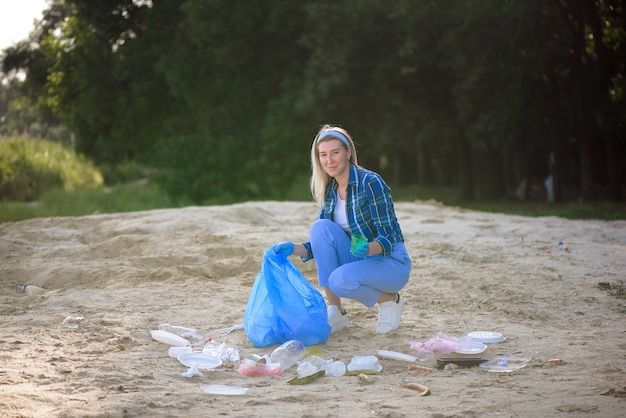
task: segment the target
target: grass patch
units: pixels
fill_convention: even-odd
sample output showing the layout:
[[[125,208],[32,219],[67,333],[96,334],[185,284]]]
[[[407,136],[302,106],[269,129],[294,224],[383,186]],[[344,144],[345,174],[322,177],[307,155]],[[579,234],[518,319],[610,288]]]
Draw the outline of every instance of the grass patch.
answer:
[[[101,173],[95,165],[83,156],[76,154],[67,146],[43,139],[31,139],[19,137],[0,137],[0,199],[15,201],[31,201],[39,199],[45,191],[55,188],[62,188],[68,191],[85,188],[102,186],[104,182]]]
[[[606,202],[602,201],[590,203],[567,202],[557,203],[551,203],[535,201],[519,201],[509,200],[487,201],[471,201],[461,200],[456,197],[457,191],[452,188],[431,188],[409,187],[399,187],[393,189],[394,201],[434,200],[448,206],[483,212],[496,213],[533,217],[553,216],[571,219],[626,220],[626,202]]]
[[[193,203],[184,200],[174,201],[155,184],[146,180],[112,186],[68,191],[58,188],[44,193],[39,201],[30,203],[0,202],[0,222],[17,221],[38,217],[71,216],[80,216],[98,213],[116,213],[178,207],[182,207]],[[461,201],[455,198],[456,190],[451,188],[424,188],[403,186],[393,188],[392,193],[396,202],[409,202],[433,200],[448,206],[477,211],[535,217],[552,216],[574,219],[621,220],[626,219],[626,209],[624,203],[601,202],[581,204],[572,202],[566,203],[550,204],[542,202],[496,201],[490,202]],[[307,179],[303,178],[290,190],[281,197],[283,201],[312,201],[308,187]],[[206,203],[215,205],[237,203],[237,199],[229,198],[228,201],[220,199]]]
[[[156,186],[151,184],[135,183],[136,184],[122,185],[113,187],[97,188],[68,191],[61,189],[54,189],[43,194],[41,200],[35,203],[27,203],[5,202],[0,203],[0,222],[19,221],[39,217],[68,216],[80,216],[98,213],[117,213],[167,208],[176,206],[169,197]]]
[[[626,300],[626,289],[623,282],[619,281],[618,283],[600,282],[596,285],[600,290],[608,292],[609,295],[618,299]],[[626,313],[626,304],[622,304],[622,313]]]
[[[622,282],[618,283],[600,282],[599,281],[598,286],[601,290],[607,291],[610,295],[620,299],[626,299],[626,290]]]

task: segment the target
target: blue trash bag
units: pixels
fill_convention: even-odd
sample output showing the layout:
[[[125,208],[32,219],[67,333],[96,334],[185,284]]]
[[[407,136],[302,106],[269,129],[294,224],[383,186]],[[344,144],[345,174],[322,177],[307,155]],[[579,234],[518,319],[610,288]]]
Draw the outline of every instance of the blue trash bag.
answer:
[[[330,334],[331,328],[328,322],[326,303],[321,293],[314,288],[296,267],[285,255],[277,254],[272,250],[268,248],[263,257],[261,269],[255,280],[245,309],[243,327],[250,341],[257,347],[265,347],[283,343],[290,340],[298,340],[308,346],[326,342]]]

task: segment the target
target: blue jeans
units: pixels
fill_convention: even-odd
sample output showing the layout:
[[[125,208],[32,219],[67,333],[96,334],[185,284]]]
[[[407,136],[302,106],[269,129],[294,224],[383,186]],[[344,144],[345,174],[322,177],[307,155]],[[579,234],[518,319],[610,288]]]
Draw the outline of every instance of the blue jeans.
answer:
[[[405,245],[401,242],[394,244],[392,254],[387,256],[376,255],[359,258],[350,253],[350,238],[340,226],[329,220],[321,219],[314,222],[310,229],[310,240],[313,253],[318,272],[319,287],[328,287],[333,293],[342,298],[354,299],[369,307],[373,307],[379,299],[381,292],[394,293],[402,289],[409,280],[411,264]]]

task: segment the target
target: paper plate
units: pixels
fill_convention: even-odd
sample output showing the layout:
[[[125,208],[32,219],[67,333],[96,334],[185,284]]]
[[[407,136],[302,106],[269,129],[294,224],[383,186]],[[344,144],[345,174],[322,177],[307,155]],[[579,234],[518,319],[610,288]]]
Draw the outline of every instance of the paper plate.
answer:
[[[242,395],[248,393],[248,388],[236,386],[220,385],[204,385],[202,387],[203,391],[210,394],[233,395]]]
[[[478,354],[484,352],[487,348],[487,346],[481,342],[473,341],[470,345],[454,351],[455,353],[462,354]]]
[[[410,362],[414,362],[418,359],[417,358],[409,355],[398,352],[386,350],[377,350],[378,355],[385,358],[404,361]]]
[[[193,352],[179,356],[178,359],[182,364],[188,367],[196,366],[199,370],[200,369],[210,370],[220,366],[222,363],[221,359],[202,352]]]
[[[504,341],[506,338],[501,334],[496,332],[484,331],[475,331],[468,334],[473,340],[478,342],[487,344],[488,343],[498,343]]]
[[[479,364],[480,367],[490,372],[512,372],[524,367],[525,367],[530,360],[529,358],[505,357],[497,358]]]
[[[163,343],[168,344],[172,346],[183,347],[191,345],[190,341],[180,336],[170,332],[161,330],[152,330],[150,332],[152,337],[156,340]]]

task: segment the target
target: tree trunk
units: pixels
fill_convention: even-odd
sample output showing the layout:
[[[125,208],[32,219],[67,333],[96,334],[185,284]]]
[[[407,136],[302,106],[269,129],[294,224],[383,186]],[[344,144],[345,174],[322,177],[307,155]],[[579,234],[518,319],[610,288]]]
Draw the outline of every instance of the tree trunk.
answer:
[[[476,198],[480,200],[492,200],[501,199],[504,195],[503,171],[502,162],[502,158],[499,152],[489,145],[486,149],[473,149],[471,153],[473,162],[474,172],[474,186]]]
[[[474,200],[476,196],[474,192],[474,181],[472,160],[471,153],[471,149],[466,138],[460,129],[457,136],[457,150],[459,173],[459,198],[465,200]]]
[[[619,150],[617,137],[616,133],[613,132],[605,134],[605,146],[607,166],[607,172],[609,187],[609,199],[615,201],[620,201],[624,198],[621,187],[621,183],[623,172],[623,168],[619,163],[619,158],[621,154]]]
[[[579,144],[580,162],[580,198],[584,201],[591,201],[595,199],[595,189],[593,176],[592,157],[591,134],[588,124],[588,119],[585,107],[584,87],[585,83],[583,71],[584,39],[584,11],[581,4],[576,0],[569,0],[569,7],[571,14],[569,18],[572,43],[572,57],[571,64],[573,95],[574,117],[577,128],[577,136]]]

